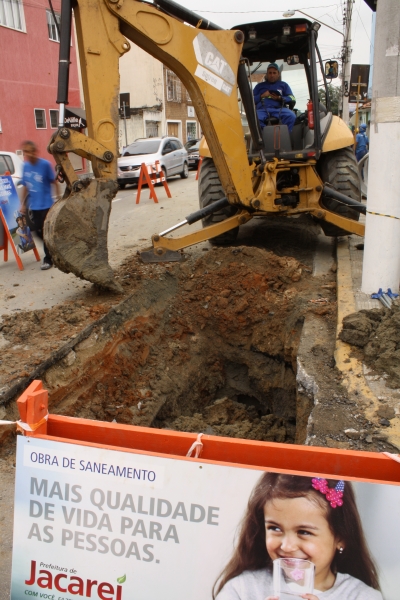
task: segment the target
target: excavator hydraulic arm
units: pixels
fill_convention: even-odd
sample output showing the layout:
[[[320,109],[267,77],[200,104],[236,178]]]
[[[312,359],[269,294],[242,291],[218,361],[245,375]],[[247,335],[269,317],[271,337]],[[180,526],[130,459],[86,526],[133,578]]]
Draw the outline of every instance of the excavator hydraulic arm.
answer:
[[[238,108],[237,74],[244,37],[242,31],[204,30],[208,23],[200,21],[196,27],[188,25],[151,4],[134,0],[76,0],[73,7],[75,18],[88,129],[88,137],[60,126],[50,143],[49,148],[67,185],[65,196],[51,210],[45,223],[45,238],[55,263],[61,269],[110,289],[119,289],[108,262],[107,231],[112,199],[117,191],[118,123],[119,78],[118,59],[131,48],[128,39],[162,62],[177,74],[188,90],[217,168],[220,179],[230,203],[250,206],[253,193],[240,115]],[[89,182],[78,180],[68,157],[70,151],[91,160],[95,179]],[[60,105],[60,114],[67,99],[65,94]],[[65,12],[69,0],[62,0]]]

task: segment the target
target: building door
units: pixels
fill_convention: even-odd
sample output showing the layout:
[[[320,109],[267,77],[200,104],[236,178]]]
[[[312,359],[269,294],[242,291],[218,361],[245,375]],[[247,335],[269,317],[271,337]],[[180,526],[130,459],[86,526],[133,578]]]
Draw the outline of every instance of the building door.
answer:
[[[178,123],[168,122],[168,136],[178,137],[179,129],[179,125]]]

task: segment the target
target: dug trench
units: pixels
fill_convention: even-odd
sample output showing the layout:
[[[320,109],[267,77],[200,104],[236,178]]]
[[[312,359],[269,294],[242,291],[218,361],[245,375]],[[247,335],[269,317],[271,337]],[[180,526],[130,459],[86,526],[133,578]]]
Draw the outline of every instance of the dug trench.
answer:
[[[49,412],[84,418],[233,437],[289,443],[303,443],[334,447],[379,449],[385,445],[384,438],[364,440],[374,425],[363,418],[357,400],[347,397],[333,359],[336,321],[335,280],[334,269],[318,277],[312,275],[312,254],[304,254],[301,262],[289,256],[281,256],[262,248],[239,246],[201,252],[180,265],[141,265],[136,257],[128,258],[117,274],[127,292],[112,306],[96,295],[77,305],[68,305],[2,319],[2,335],[10,347],[3,347],[2,403],[4,415],[15,419],[15,399],[33,378],[41,379],[49,392]],[[11,365],[24,350],[25,371],[11,371]],[[27,365],[28,348],[36,340],[35,360]],[[365,435],[351,440],[345,431],[364,429]]]

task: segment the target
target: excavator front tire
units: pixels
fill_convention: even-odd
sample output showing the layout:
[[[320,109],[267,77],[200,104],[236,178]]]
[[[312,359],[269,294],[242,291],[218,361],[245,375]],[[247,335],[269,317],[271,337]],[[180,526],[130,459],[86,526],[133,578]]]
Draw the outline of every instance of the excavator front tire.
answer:
[[[208,157],[204,157],[201,165],[198,183],[199,199],[200,208],[204,208],[226,196],[225,195],[216,168],[212,159]],[[230,205],[225,208],[208,216],[202,220],[203,228],[222,221],[236,214],[237,208]],[[233,229],[209,240],[212,245],[229,245],[235,242],[239,231],[238,227]]]
[[[356,158],[352,149],[349,147],[322,154],[318,166],[319,173],[323,182],[331,185],[338,191],[346,195],[359,202],[361,201],[361,183]],[[335,213],[352,220],[359,221],[360,213],[330,197],[323,195],[321,201],[323,207]],[[319,220],[319,223],[326,236],[335,237],[349,234],[349,232],[323,220]]]

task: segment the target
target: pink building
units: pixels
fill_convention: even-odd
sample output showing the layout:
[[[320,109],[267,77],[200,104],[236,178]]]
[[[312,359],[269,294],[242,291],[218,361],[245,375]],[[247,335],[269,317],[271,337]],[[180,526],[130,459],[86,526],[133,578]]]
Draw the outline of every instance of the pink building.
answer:
[[[27,138],[36,142],[41,156],[52,160],[47,151],[48,142],[58,123],[57,87],[58,71],[59,35],[47,0],[39,0],[24,3],[20,0],[0,0],[0,54],[1,58],[0,75],[0,149],[15,152],[21,148],[21,142]],[[80,98],[75,40],[73,33],[71,37],[72,43],[71,51],[69,107],[81,107]],[[61,4],[60,0],[54,0],[53,4],[57,22],[59,18]]]

